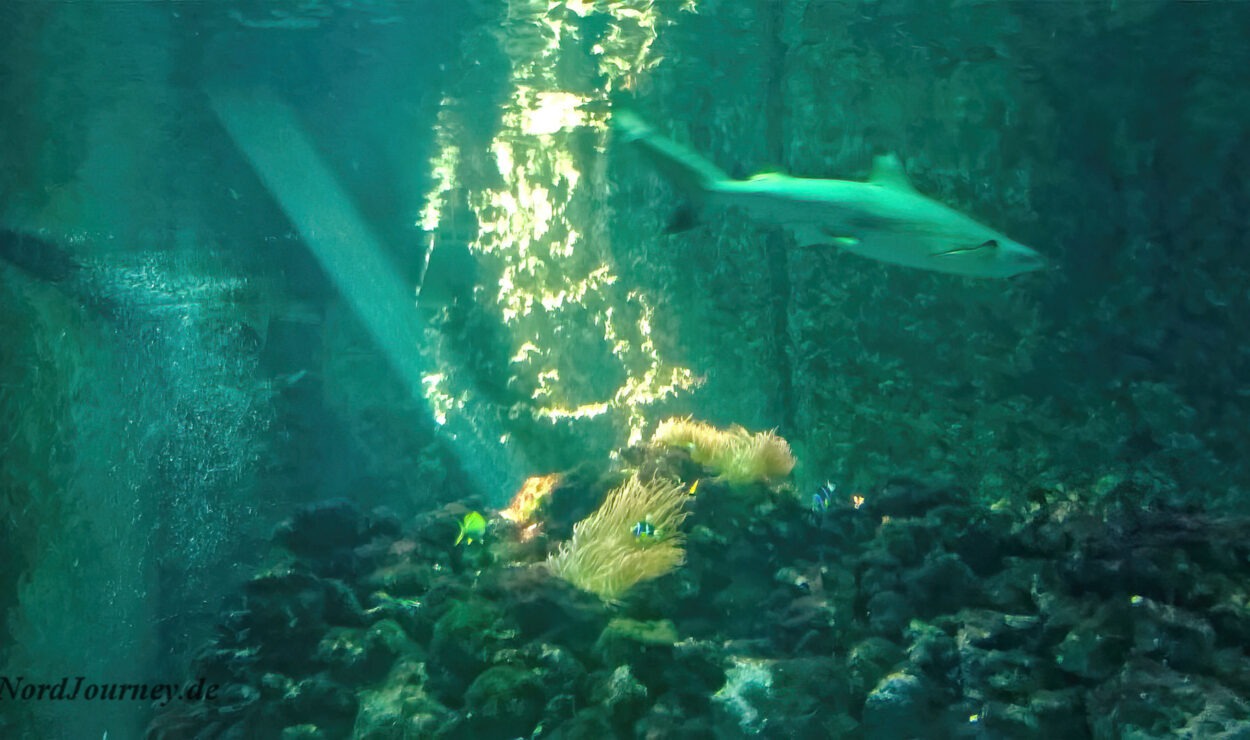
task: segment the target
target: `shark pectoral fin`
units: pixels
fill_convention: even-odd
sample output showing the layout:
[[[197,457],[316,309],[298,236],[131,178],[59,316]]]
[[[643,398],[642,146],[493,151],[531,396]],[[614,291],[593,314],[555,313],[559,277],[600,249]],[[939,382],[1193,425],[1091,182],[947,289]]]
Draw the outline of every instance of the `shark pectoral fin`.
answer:
[[[809,224],[803,224],[789,227],[796,241],[799,246],[806,247],[830,244],[841,247],[854,247],[860,243],[860,239],[835,232],[827,228]]]
[[[869,179],[870,183],[911,193],[917,192],[907,176],[898,157],[894,153],[874,157],[873,167]]]
[[[847,248],[854,247],[861,243],[861,239],[850,236],[826,227],[821,229],[822,232],[825,236],[824,242],[833,244],[840,247]]]

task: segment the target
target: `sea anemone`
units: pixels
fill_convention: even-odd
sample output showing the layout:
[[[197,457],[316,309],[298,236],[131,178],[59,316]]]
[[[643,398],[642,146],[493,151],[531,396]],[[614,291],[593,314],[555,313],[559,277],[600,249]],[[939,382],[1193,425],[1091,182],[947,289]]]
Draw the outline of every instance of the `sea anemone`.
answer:
[[[552,573],[608,602],[616,602],[637,583],[664,575],[682,565],[685,559],[684,536],[678,527],[686,517],[687,488],[683,484],[660,478],[644,481],[635,474],[622,485],[610,492],[600,508],[574,526],[572,537],[547,559]],[[646,522],[654,533],[651,537],[639,537],[635,530],[641,522]]]
[[[673,418],[660,422],[652,438],[652,445],[684,448],[689,451],[692,460],[717,473],[719,479],[732,485],[779,479],[788,475],[795,465],[795,459],[786,440],[770,431],[753,434],[736,425],[724,430],[686,418]]]

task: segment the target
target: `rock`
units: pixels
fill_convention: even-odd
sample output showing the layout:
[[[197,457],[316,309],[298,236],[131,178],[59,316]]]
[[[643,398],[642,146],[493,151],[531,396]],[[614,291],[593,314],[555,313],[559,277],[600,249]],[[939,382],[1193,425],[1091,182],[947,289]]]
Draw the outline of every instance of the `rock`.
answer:
[[[934,737],[1238,736],[1250,712],[1250,663],[1241,647],[1250,628],[1245,591],[1246,559],[1237,522],[1122,505],[1113,517],[1058,488],[1019,505],[975,511],[951,490],[897,485],[858,510],[845,502],[816,523],[800,503],[739,496],[708,480],[691,503],[689,564],[669,580],[647,584],[626,604],[607,606],[550,575],[538,561],[551,540],[509,552],[535,561],[505,566],[479,546],[479,557],[449,545],[465,505],[453,503],[416,521],[416,531],[400,532],[386,516],[357,532],[356,565],[373,558],[381,567],[332,578],[301,559],[274,567],[246,584],[244,607],[226,613],[216,642],[196,659],[197,672],[227,688],[203,717],[164,715],[164,737],[186,736],[186,727],[239,739],[252,736],[393,738],[534,737],[564,738]],[[305,514],[290,536],[351,518],[350,510],[328,507]]]
[[[380,688],[361,691],[359,708],[351,735],[354,740],[406,740],[410,738],[432,738],[438,736],[454,724],[454,716],[448,709],[432,698],[421,687],[422,674],[417,663],[401,663],[392,672],[388,680]]]
[[[675,697],[665,696],[656,701],[644,717],[617,736],[634,737],[643,740],[666,740],[670,738],[681,738],[685,740],[718,740],[725,737],[734,737],[738,735],[717,732],[705,715],[692,715]]]
[[[633,675],[629,665],[619,665],[609,673],[597,675],[590,693],[590,700],[615,727],[628,728],[645,712],[649,695],[648,689]]]
[[[502,606],[518,625],[522,634],[534,640],[567,644],[587,644],[602,631],[608,612],[598,598],[572,586],[562,579],[553,576],[544,566],[503,567],[483,576],[480,587],[493,602]]]
[[[325,618],[328,623],[333,625],[354,626],[365,626],[369,621],[356,595],[343,581],[336,579],[327,579],[322,582],[326,594],[325,605]]]
[[[968,525],[966,531],[958,532],[952,541],[948,539],[948,548],[980,578],[984,578],[998,572],[1003,566],[1003,562],[1011,545],[1011,529],[1015,519],[1009,512],[992,510],[979,516],[976,521]]]
[[[667,619],[647,622],[623,618],[617,618],[611,620],[601,633],[595,645],[594,651],[603,664],[610,667],[625,664],[638,664],[646,661],[650,663],[667,660],[672,656],[673,648],[679,637],[673,622]]]
[[[712,698],[712,713],[713,725],[721,736],[753,735],[762,732],[768,721],[766,710],[770,703],[773,682],[772,661],[735,656],[731,658],[731,665],[728,669],[725,683]]]
[[[1250,644],[1250,600],[1242,589],[1229,589],[1233,597],[1223,599],[1209,610],[1208,614],[1219,641],[1224,645],[1243,645]]]
[[[459,698],[472,680],[485,669],[496,652],[510,642],[516,635],[514,630],[507,629],[501,610],[495,604],[478,599],[454,603],[435,624],[430,642],[427,669],[429,673],[429,688],[434,696],[449,703],[459,703]]]
[[[330,626],[363,626],[368,622],[353,592],[340,581],[320,578],[297,568],[280,566],[255,577],[244,586],[246,609],[237,616],[234,629],[246,633],[248,644],[264,646],[257,654],[257,665],[289,675],[305,674],[309,671],[308,658]]]
[[[931,703],[933,699],[933,691],[925,679],[914,674],[903,672],[897,672],[884,677],[865,700],[862,712],[863,731],[866,737],[882,738],[932,737],[941,734],[934,724],[937,713]]]
[[[913,668],[932,676],[948,676],[959,666],[959,655],[956,639],[937,626],[916,620],[909,625],[905,636],[910,644],[908,651],[908,660]]]
[[[373,570],[365,580],[363,586],[371,591],[381,591],[390,596],[398,598],[409,597],[419,597],[427,591],[434,579],[434,575],[429,564],[411,560],[406,560]]]
[[[847,736],[856,732],[859,724],[850,714],[850,680],[841,661],[822,657],[778,661],[772,665],[773,679],[772,690],[767,696],[767,703],[761,708],[768,719],[764,734],[772,737],[821,739]]]
[[[1005,698],[1014,701],[1026,701],[1029,695],[1042,687],[1044,676],[1042,659],[1025,650],[987,650],[961,645],[960,654],[960,681],[963,693],[974,699]]]
[[[397,523],[384,514],[380,521],[372,521],[364,516],[354,502],[344,499],[335,499],[306,506],[296,511],[294,515],[276,527],[273,537],[274,541],[305,562],[318,574],[333,577],[346,577],[356,572],[359,562],[355,550],[375,537],[395,530]]]
[[[1037,737],[1062,738],[1076,740],[1089,735],[1088,725],[1082,713],[1084,709],[1083,692],[1075,688],[1057,690],[1043,690],[1033,693],[1029,698],[1027,706],[1029,718],[1026,724],[1027,734]]]
[[[364,534],[369,539],[383,538],[388,539],[399,539],[402,535],[402,523],[398,514],[392,509],[386,506],[378,506],[371,511],[366,520]]]
[[[966,494],[955,489],[931,486],[914,481],[898,480],[889,483],[880,491],[871,497],[867,497],[862,508],[875,519],[882,516],[899,517],[922,517],[939,507],[962,502],[967,498]]]
[[[1250,701],[1210,678],[1177,672],[1159,663],[1144,659],[1132,659],[1122,666],[1116,676],[1090,692],[1087,701],[1087,715],[1095,737],[1169,737],[1242,738],[1250,736]]]
[[[1034,589],[1037,584],[1053,582],[1056,578],[1054,564],[1049,560],[1038,558],[1003,557],[1003,569],[981,580],[981,590],[985,597],[986,605],[1002,612],[1020,614],[1035,611],[1038,607],[1034,595]]]
[[[866,605],[869,628],[873,633],[891,638],[898,637],[915,615],[915,609],[912,603],[900,593],[893,591],[883,591],[875,594],[869,599]]]
[[[1134,597],[1131,602],[1133,606],[1133,645],[1135,653],[1158,659],[1176,670],[1208,673],[1215,649],[1216,634],[1210,623],[1194,614],[1178,608],[1141,597]]]
[[[201,651],[196,657],[197,675],[204,677],[208,682],[220,685],[251,679],[257,669],[259,649],[255,647],[242,647],[231,649],[223,649],[210,646]]]
[[[247,683],[233,683],[222,686],[218,696],[218,710],[224,714],[238,714],[247,710],[254,706],[261,698],[261,693],[257,687]]]
[[[1114,607],[1104,604],[1091,616],[1074,625],[1054,650],[1054,662],[1061,671],[1091,680],[1100,681],[1110,677],[1119,669],[1130,647],[1126,606]]]
[[[420,656],[421,652],[420,647],[412,641],[400,625],[390,620],[382,620],[371,625],[366,634],[367,649],[371,652],[376,652],[389,662],[404,656]]]
[[[722,647],[711,642],[688,639],[676,644],[671,665],[665,672],[665,681],[662,689],[677,695],[687,707],[704,707],[712,694],[724,684],[726,674],[724,669],[725,659]]]
[[[809,565],[802,568],[791,567],[783,568],[775,574],[774,580],[784,585],[774,591],[765,605],[771,625],[772,642],[783,652],[789,654],[816,653],[820,654],[832,652],[837,646],[836,628],[839,621],[824,584],[824,574],[819,566]]]
[[[343,683],[356,685],[376,682],[387,674],[395,660],[402,655],[418,652],[419,648],[410,640],[399,625],[390,620],[381,620],[366,630],[355,628],[333,628],[322,640],[316,652],[315,659],[328,666],[334,679]]]
[[[580,692],[588,673],[582,662],[568,649],[558,644],[540,643],[529,643],[517,651],[515,660],[526,665],[531,666],[535,676],[541,681],[546,693],[554,697],[566,696],[571,698]],[[571,717],[575,710],[571,710],[565,714]]]
[[[554,540],[564,540],[570,538],[573,525],[594,511],[603,501],[608,491],[624,482],[624,476],[610,474],[605,476],[601,466],[584,463],[562,474],[561,482],[553,488],[543,507],[542,519],[544,527]]]
[[[872,553],[881,563],[895,567],[902,566],[909,567],[919,565],[936,545],[940,532],[936,531],[934,524],[922,518],[895,518],[882,525],[872,545],[873,550],[879,550],[880,554]]]
[[[979,580],[969,567],[954,554],[940,553],[926,558],[922,566],[910,572],[904,579],[907,597],[912,604],[918,605],[918,614],[925,618],[955,611],[965,606],[975,605],[980,602]]]
[[[530,671],[512,666],[494,666],[481,673],[471,684],[465,694],[465,728],[471,737],[523,738],[531,735],[541,717],[546,700],[542,686]]]
[[[963,609],[948,621],[957,628],[957,641],[961,650],[970,647],[980,649],[1008,649],[1034,645],[1041,638],[1041,619],[1035,615],[1025,614],[1008,614],[986,609]]]
[[[306,723],[287,727],[283,729],[280,736],[281,740],[329,740],[330,736],[315,725]]]
[[[265,646],[257,659],[267,667],[291,675],[307,672],[306,660],[327,628],[326,615],[326,587],[319,579],[308,573],[287,569],[277,569],[257,576],[244,586],[246,609],[239,621],[239,627],[249,633],[249,644]]]
[[[905,659],[905,653],[894,643],[879,637],[870,637],[856,644],[848,651],[846,663],[850,691],[855,695],[864,696],[886,675],[892,672]]]
[[[369,607],[365,613],[367,618],[375,622],[388,621],[398,624],[409,638],[419,644],[428,644],[434,627],[434,614],[422,598],[400,597],[393,596],[383,591],[374,591],[368,598]]]
[[[357,698],[353,690],[330,679],[326,674],[321,673],[300,681],[282,699],[282,714],[298,721],[314,723],[331,737],[342,737],[348,734],[357,712]]]
[[[274,673],[266,673],[261,677],[260,686],[261,698],[267,701],[282,700],[295,691],[297,683],[289,677]]]
[[[575,716],[551,729],[550,733],[542,736],[551,740],[581,740],[585,738],[596,738],[607,739],[619,736],[603,711],[596,707],[588,707],[577,712]]]

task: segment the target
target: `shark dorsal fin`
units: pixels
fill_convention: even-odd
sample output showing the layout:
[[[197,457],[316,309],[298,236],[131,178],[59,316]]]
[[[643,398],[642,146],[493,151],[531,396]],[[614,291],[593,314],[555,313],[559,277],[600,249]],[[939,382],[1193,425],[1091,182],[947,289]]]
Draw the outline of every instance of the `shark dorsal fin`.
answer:
[[[912,193],[916,192],[909,180],[896,154],[891,153],[874,157],[873,165],[869,180],[872,184]]]

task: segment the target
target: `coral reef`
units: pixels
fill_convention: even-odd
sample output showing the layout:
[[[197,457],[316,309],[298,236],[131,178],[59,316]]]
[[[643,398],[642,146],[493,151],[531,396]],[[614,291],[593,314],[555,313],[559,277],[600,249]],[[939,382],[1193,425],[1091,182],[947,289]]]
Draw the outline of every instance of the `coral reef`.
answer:
[[[719,479],[734,485],[777,480],[789,474],[796,463],[787,441],[770,431],[753,434],[736,425],[724,430],[689,419],[670,418],[659,423],[651,441],[652,445],[686,448],[694,461],[716,473]]]
[[[497,519],[482,546],[453,547],[456,522],[479,501],[456,502],[402,524],[385,512],[364,513],[341,501],[299,511],[277,534],[278,560],[253,577],[224,615],[216,638],[202,650],[193,671],[222,686],[220,702],[197,705],[170,704],[150,727],[152,740],[188,737],[380,738],[945,737],[1235,737],[1250,733],[1250,589],[1250,547],[1243,539],[1247,521],[1179,509],[1143,498],[1141,489],[1119,482],[1093,506],[1063,488],[1038,488],[1019,504],[980,505],[963,490],[899,480],[867,489],[858,503],[840,499],[816,514],[790,496],[729,496],[727,483],[705,479],[694,497],[670,476],[693,463],[684,454],[639,447],[621,457],[642,457],[644,474],[569,475],[542,511],[554,521],[610,492],[563,546],[549,530],[518,546],[519,525]],[[685,566],[628,587],[573,587],[544,564],[599,538],[613,539],[646,509],[659,526],[684,529]],[[624,596],[610,604],[596,596],[600,591]],[[607,563],[620,542],[594,557]]]

